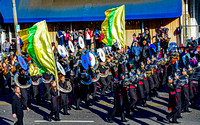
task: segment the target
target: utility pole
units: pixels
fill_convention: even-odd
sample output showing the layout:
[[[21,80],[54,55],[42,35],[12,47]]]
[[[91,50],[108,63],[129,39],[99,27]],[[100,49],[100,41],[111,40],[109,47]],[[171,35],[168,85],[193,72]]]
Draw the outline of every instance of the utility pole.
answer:
[[[18,25],[17,17],[16,6],[15,0],[12,0],[13,12],[14,22],[14,26],[15,32],[16,42],[17,54],[18,56],[21,55],[20,47],[20,43],[18,39],[19,37],[18,32],[16,30],[16,25]]]

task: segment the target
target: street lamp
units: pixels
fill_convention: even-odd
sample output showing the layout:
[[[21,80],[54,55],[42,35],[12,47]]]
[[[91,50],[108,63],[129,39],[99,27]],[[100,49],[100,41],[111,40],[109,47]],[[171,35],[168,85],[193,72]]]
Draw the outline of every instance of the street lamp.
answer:
[[[13,12],[14,22],[14,26],[15,32],[16,42],[17,54],[18,56],[21,55],[20,47],[20,43],[18,38],[19,38],[18,32],[15,30],[17,30],[16,27],[18,24],[17,18],[16,5],[15,0],[12,0]]]

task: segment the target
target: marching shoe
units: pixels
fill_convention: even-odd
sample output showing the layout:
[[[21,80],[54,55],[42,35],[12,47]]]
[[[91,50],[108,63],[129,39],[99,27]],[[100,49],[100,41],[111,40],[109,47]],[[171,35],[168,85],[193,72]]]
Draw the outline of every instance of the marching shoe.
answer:
[[[123,118],[122,122],[128,122],[128,120],[124,119]]]
[[[170,119],[167,115],[166,118],[166,119],[170,124]]]
[[[177,118],[184,118],[181,116],[177,116]]]
[[[63,114],[65,115],[70,115],[68,112],[66,113]]]
[[[75,108],[75,110],[83,110],[80,108]]]
[[[147,107],[147,104],[145,103],[146,104],[142,104],[142,107]]]
[[[131,109],[132,112],[138,112],[138,110],[134,108],[135,109]]]
[[[189,113],[193,111],[188,110],[184,111],[187,112]]]
[[[109,123],[113,123],[113,121],[111,119],[107,118],[106,117],[106,121]]]
[[[59,117],[58,119],[55,119],[55,121],[60,121]]]
[[[49,117],[48,115],[47,120],[51,122],[52,120],[50,116]]]
[[[169,123],[174,123],[179,124],[181,122],[176,121],[172,121]]]
[[[87,107],[88,106],[92,106],[92,102],[91,104],[89,101],[85,103]]]
[[[99,101],[96,96],[95,98],[94,96],[93,101],[99,102]]]

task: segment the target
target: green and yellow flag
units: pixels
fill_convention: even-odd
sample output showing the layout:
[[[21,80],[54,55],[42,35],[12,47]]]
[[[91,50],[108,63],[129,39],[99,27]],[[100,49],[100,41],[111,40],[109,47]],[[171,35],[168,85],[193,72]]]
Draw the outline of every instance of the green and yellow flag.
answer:
[[[52,50],[52,46],[51,44],[50,37],[49,35],[47,26],[46,21],[42,21],[33,25],[33,26],[29,28],[28,27],[28,32],[25,33],[21,33],[20,37],[24,39],[25,40],[27,39],[26,37],[28,36],[28,46],[27,51],[32,60],[36,63],[39,69],[39,73],[41,74],[46,72],[47,71],[51,72],[56,78],[58,78],[55,61],[54,54]],[[23,32],[27,31],[27,29],[24,30],[20,32]],[[34,67],[31,68],[34,70]],[[22,41],[24,42],[23,39]]]
[[[111,46],[118,40],[120,41],[122,47],[125,48],[125,6],[123,5],[121,6],[116,8],[110,9],[106,11],[105,12],[106,17],[104,21],[101,26],[101,30],[103,31],[104,35],[104,39],[102,40],[106,45]]]

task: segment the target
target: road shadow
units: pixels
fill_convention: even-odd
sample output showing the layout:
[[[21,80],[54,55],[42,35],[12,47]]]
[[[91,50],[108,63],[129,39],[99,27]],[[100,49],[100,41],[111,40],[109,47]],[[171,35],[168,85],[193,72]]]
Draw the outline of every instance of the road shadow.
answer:
[[[10,123],[8,123],[8,121],[13,123],[14,125],[14,121],[11,120],[6,118],[0,117],[0,125],[10,125]]]
[[[47,120],[47,117],[50,115],[48,113],[40,109],[40,108],[33,105],[31,105],[30,109],[34,112],[42,116],[43,116],[43,120]]]
[[[144,119],[148,119],[153,121],[159,124],[164,124],[168,123],[164,120],[166,119],[157,114],[147,110],[141,109],[143,108],[138,108],[138,112],[136,112],[132,115],[132,119],[131,117],[130,119],[140,124],[144,125],[149,124],[142,121],[137,119],[137,118]],[[160,109],[150,106],[147,107],[156,111],[160,111]],[[154,118],[155,116],[156,120],[152,119],[153,118]],[[165,113],[166,115],[166,112]]]

